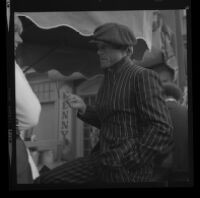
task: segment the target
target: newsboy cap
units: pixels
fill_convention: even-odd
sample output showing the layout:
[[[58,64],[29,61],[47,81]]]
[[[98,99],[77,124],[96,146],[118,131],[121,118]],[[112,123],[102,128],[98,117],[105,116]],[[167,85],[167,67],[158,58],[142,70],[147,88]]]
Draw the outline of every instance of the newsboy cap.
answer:
[[[100,42],[104,42],[112,45],[121,46],[131,46],[136,45],[137,41],[137,40],[133,32],[126,26],[121,24],[115,23],[106,23],[96,28],[92,37],[92,38],[91,42],[96,43]]]

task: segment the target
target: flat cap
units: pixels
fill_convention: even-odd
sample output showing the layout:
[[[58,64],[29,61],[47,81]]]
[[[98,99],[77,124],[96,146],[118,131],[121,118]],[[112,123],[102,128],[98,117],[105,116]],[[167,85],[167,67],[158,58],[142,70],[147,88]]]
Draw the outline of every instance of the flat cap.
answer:
[[[101,42],[103,42],[114,45],[123,46],[131,46],[136,45],[137,41],[137,40],[133,32],[126,26],[121,24],[115,23],[106,23],[96,28],[92,37],[91,43],[92,42],[96,43]]]

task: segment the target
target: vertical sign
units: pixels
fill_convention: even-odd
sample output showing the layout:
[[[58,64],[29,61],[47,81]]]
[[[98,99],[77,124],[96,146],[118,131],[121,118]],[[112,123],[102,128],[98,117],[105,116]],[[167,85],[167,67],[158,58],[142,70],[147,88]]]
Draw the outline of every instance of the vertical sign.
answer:
[[[72,142],[72,111],[70,107],[68,106],[66,98],[68,92],[71,92],[71,88],[69,86],[65,85],[59,91],[60,98],[59,119],[59,142],[61,143],[62,147],[62,156],[67,154],[70,150]]]

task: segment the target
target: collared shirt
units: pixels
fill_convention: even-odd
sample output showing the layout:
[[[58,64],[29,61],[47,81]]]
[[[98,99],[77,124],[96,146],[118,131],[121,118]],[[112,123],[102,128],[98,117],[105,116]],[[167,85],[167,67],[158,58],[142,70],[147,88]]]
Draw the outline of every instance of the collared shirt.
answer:
[[[95,107],[96,117],[93,114],[92,119],[93,126],[96,118],[96,125],[100,127],[100,154],[99,159],[103,169],[102,176],[104,181],[114,181],[118,180],[123,181],[130,181],[135,182],[148,181],[152,178],[153,172],[153,160],[158,156],[169,152],[172,148],[173,143],[172,138],[172,125],[170,117],[164,98],[161,94],[161,81],[155,72],[132,64],[131,60],[126,57],[108,69],[105,70],[105,75],[104,80],[99,90]],[[85,112],[92,112],[89,106]],[[90,119],[82,119],[89,123]],[[121,170],[117,174],[117,170]],[[108,170],[106,174],[103,173]]]

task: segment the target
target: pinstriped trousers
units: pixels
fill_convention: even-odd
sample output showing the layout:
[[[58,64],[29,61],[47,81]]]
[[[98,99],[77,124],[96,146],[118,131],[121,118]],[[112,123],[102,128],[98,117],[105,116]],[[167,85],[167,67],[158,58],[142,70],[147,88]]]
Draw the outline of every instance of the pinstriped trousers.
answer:
[[[95,156],[90,156],[86,157],[78,158],[72,161],[66,163],[50,171],[40,175],[41,176],[37,178],[34,183],[47,184],[78,184],[89,183],[97,180],[97,173],[96,169],[97,165],[97,161]]]
[[[36,179],[34,183],[39,184],[80,184],[96,182],[99,183],[127,183],[144,182],[148,182],[151,177],[147,177],[148,174],[144,174],[141,174],[141,172],[137,172],[135,173],[126,169],[125,167],[121,167],[117,168],[100,165],[99,158],[99,156],[94,154],[87,157],[78,158],[72,161],[66,163],[52,170],[41,175]],[[147,170],[147,173],[148,173],[148,169],[146,169],[140,170],[145,173]]]

